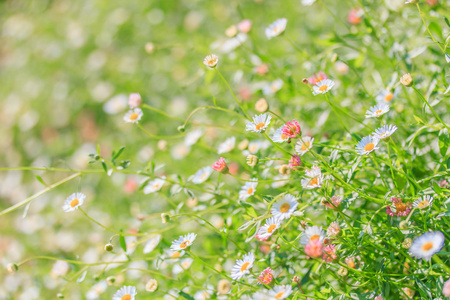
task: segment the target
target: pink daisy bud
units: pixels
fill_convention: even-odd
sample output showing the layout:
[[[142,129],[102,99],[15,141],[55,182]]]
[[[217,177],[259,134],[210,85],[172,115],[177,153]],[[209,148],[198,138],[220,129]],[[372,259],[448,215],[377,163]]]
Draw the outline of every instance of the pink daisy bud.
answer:
[[[319,238],[315,240],[312,240],[305,246],[304,251],[308,256],[316,258],[321,257],[323,252],[323,245]]]
[[[274,277],[273,274],[273,270],[269,267],[265,269],[258,278],[258,284],[270,284]]]
[[[282,131],[285,135],[291,138],[295,138],[301,132],[301,128],[299,124],[296,120],[293,120],[288,122],[283,126]]]
[[[213,169],[219,172],[226,173],[228,169],[225,161],[223,157],[220,157],[218,161],[215,162],[212,166]]]
[[[307,79],[310,84],[315,85],[319,82],[323,80],[328,79],[327,75],[324,72],[320,71],[316,74],[313,74],[312,76]]]
[[[300,156],[294,155],[293,155],[289,161],[289,166],[291,169],[295,169],[299,166],[300,166],[302,161],[301,160]]]
[[[249,19],[244,19],[239,23],[237,24],[237,28],[240,32],[244,33],[248,33],[251,30],[252,26],[252,21],[248,20]]]
[[[361,9],[357,8],[358,9],[351,9],[347,18],[348,22],[354,25],[358,25],[362,20],[363,12]]]
[[[335,246],[336,245],[327,245],[324,249],[323,257],[321,258],[327,262],[331,262],[337,259],[336,251]]]
[[[142,102],[142,99],[139,93],[131,93],[129,96],[128,105],[129,103],[130,108],[136,108],[140,106]]]

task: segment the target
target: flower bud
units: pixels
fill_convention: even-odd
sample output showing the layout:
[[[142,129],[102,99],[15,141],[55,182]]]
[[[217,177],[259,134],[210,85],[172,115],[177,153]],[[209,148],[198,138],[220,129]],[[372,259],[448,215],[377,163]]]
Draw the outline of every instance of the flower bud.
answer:
[[[139,93],[132,93],[129,95],[128,104],[130,108],[136,108],[140,106],[142,102],[142,99]]]
[[[295,275],[292,280],[293,283],[299,283],[300,282],[300,278],[299,277]]]
[[[242,151],[246,149],[248,147],[249,143],[248,139],[245,139],[241,141],[238,145],[238,149]]]
[[[180,132],[185,132],[185,126],[183,125],[181,125],[177,127],[177,130]]]
[[[348,273],[348,272],[347,268],[341,266],[338,271],[338,275],[344,277],[342,276],[346,276]]]
[[[14,274],[17,270],[18,272],[18,266],[15,264],[8,264],[7,267],[8,272],[12,274]]]
[[[252,21],[248,20],[249,19],[245,19],[243,20],[237,24],[237,28],[240,32],[244,33],[248,33],[251,29],[252,25]]]
[[[109,252],[113,251],[114,247],[112,244],[109,243],[105,245],[104,250],[108,252]]]
[[[247,158],[247,164],[252,167],[256,166],[256,165],[258,162],[258,157],[254,155],[248,155]]]
[[[412,74],[408,73],[404,75],[400,78],[401,85],[402,84],[407,87],[412,85],[413,84],[413,80],[411,75]]]
[[[170,222],[170,215],[166,213],[162,213],[161,215],[162,223],[164,224],[168,222],[169,220]]]
[[[258,112],[262,113],[266,112],[269,108],[268,102],[264,98],[260,98],[255,104],[255,110]]]
[[[115,283],[116,279],[114,276],[110,276],[106,278],[106,281],[109,286],[111,286]]]
[[[408,227],[408,222],[406,220],[402,220],[399,225],[399,228],[402,230],[407,230],[409,226]]]
[[[155,292],[157,290],[158,286],[158,284],[156,280],[155,279],[151,279],[146,283],[145,288],[145,290],[149,292]]]
[[[57,296],[57,298],[63,299],[64,297],[65,296],[61,293],[58,293]]]
[[[229,281],[225,279],[220,279],[217,286],[218,293],[221,295],[225,295],[226,294],[230,291],[231,287],[231,285]]]
[[[229,38],[233,37],[237,34],[237,30],[238,30],[236,26],[234,25],[230,26],[230,27],[226,29],[225,33]]]
[[[409,249],[411,247],[412,243],[412,239],[410,238],[406,238],[402,243],[402,247],[406,249]]]
[[[219,172],[224,173],[224,174],[228,172],[228,168],[225,161],[223,157],[220,157],[218,161],[215,162],[212,166],[213,169]]]
[[[282,175],[286,175],[290,174],[290,170],[289,165],[283,164],[285,165],[282,165],[279,169],[279,173]]]

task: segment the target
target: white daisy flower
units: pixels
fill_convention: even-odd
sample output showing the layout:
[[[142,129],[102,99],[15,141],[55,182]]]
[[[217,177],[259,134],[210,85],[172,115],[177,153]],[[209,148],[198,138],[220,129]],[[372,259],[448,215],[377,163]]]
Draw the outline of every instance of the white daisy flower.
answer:
[[[138,123],[141,119],[143,115],[143,113],[141,109],[139,108],[135,108],[133,109],[128,111],[123,118],[125,122],[130,123]]]
[[[322,243],[325,237],[325,231],[320,227],[316,225],[313,226],[311,226],[307,227],[303,233],[303,234],[300,241],[303,244],[307,244],[312,241],[314,240],[318,240]]]
[[[244,156],[245,155],[252,154],[256,154],[259,150],[263,150],[268,148],[271,145],[269,141],[265,141],[258,140],[254,141],[251,141],[248,146],[247,149],[247,151],[243,151]]]
[[[291,216],[295,211],[298,205],[297,199],[293,195],[289,194],[285,194],[282,199],[276,201],[273,205],[270,211],[272,215],[280,220],[289,219]]]
[[[326,79],[316,83],[317,84],[313,86],[313,94],[316,95],[321,94],[325,94],[330,90],[332,89],[335,84],[336,83],[332,80],[330,79]]]
[[[270,295],[267,294],[263,292],[257,292],[252,295],[252,300],[275,300],[275,298]]]
[[[263,87],[262,91],[264,95],[272,95],[274,94],[281,89],[283,85],[283,81],[280,79],[278,79]]]
[[[286,135],[282,130],[282,129],[284,126],[283,124],[281,127],[276,130],[272,137],[272,141],[279,143],[281,143],[285,142],[289,140],[289,136]]]
[[[219,60],[219,59],[216,55],[212,54],[207,56],[206,56],[203,61],[203,63],[207,66],[211,68],[215,68]]]
[[[89,300],[94,300],[98,299],[101,294],[105,292],[107,288],[107,284],[106,281],[102,281],[92,286],[92,287],[86,294],[86,299]]]
[[[389,105],[385,104],[379,104],[377,105],[372,107],[368,110],[366,112],[366,118],[376,117],[378,118],[380,117],[389,111]]]
[[[393,93],[392,91],[387,89],[382,89],[375,98],[378,103],[383,104],[388,104],[392,102],[395,97],[398,93],[398,89],[396,89]]]
[[[233,150],[235,146],[236,140],[237,139],[233,136],[225,140],[225,142],[221,143],[218,148],[218,154],[227,153]]]
[[[416,0],[408,0],[404,3],[407,4],[411,4],[416,2]]]
[[[256,178],[252,178],[251,181],[246,182],[244,186],[242,186],[241,190],[239,193],[239,199],[241,200],[245,200],[247,199],[255,193],[257,185],[258,185],[258,179]]]
[[[379,147],[377,147],[379,140],[377,137],[368,136],[363,138],[362,138],[360,142],[356,145],[356,152],[360,155],[365,155],[377,149],[379,149]]]
[[[181,257],[185,254],[185,252],[184,250],[178,251],[174,251],[167,249],[164,252],[164,259],[170,259],[171,262],[176,262]]]
[[[82,205],[83,204],[86,197],[83,193],[75,193],[71,195],[65,200],[65,203],[62,208],[66,212],[71,212],[78,209],[78,207]]]
[[[398,128],[397,126],[393,125],[385,125],[375,130],[375,132],[373,135],[375,138],[380,139],[384,139],[390,137]]]
[[[429,232],[425,233],[418,237],[414,239],[410,248],[409,251],[412,256],[420,259],[424,259],[427,261],[429,261],[433,255],[440,251],[444,245],[445,239],[444,234],[438,230],[433,232]]]
[[[210,166],[207,166],[197,171],[191,180],[193,183],[198,184],[202,183],[208,179],[211,174],[212,174],[213,170]]]
[[[279,19],[274,22],[267,27],[265,32],[267,37],[269,40],[273,38],[274,37],[278,36],[284,32],[287,24],[287,20],[286,18],[283,18]]]
[[[173,241],[171,246],[170,249],[174,251],[179,251],[185,249],[190,246],[191,246],[194,241],[196,238],[197,234],[193,233],[190,233],[184,236],[180,236],[178,240]]]
[[[315,0],[302,0],[302,4],[305,6],[310,6],[317,1]]]
[[[147,194],[156,192],[160,190],[164,184],[165,182],[165,177],[161,177],[147,183],[143,190],[144,194]]]
[[[134,300],[137,293],[136,288],[133,286],[124,286],[118,290],[114,295],[112,299],[113,300]]]
[[[240,259],[236,260],[236,264],[233,266],[231,274],[231,278],[234,280],[239,280],[245,275],[250,273],[249,268],[250,270],[253,266],[255,259],[255,257],[253,253],[249,253],[245,255],[244,254],[243,259]]]
[[[122,94],[113,97],[106,102],[103,106],[103,110],[108,114],[116,114],[120,112],[121,112],[127,108],[127,99],[126,95]]]
[[[292,289],[291,285],[278,285],[273,287],[273,289],[269,291],[269,295],[270,295],[276,299],[285,299],[289,297],[292,293]]]
[[[175,264],[172,269],[172,273],[176,275],[183,272],[188,269],[191,265],[193,261],[193,259],[191,258],[184,258],[179,261],[179,263]]]
[[[276,229],[278,229],[281,225],[280,221],[279,219],[275,217],[271,217],[271,218],[266,219],[266,224],[260,227],[260,228],[257,235],[262,239],[264,240],[272,236]]]
[[[161,240],[161,236],[162,237],[159,233],[158,235],[156,235],[149,240],[144,247],[143,252],[145,254],[152,252],[154,250]]]
[[[295,150],[298,154],[302,156],[312,148],[314,140],[315,139],[309,136],[304,136],[306,137],[301,137],[298,141],[295,146]]]
[[[420,209],[424,209],[431,206],[433,202],[434,198],[434,197],[429,195],[425,195],[421,197],[413,202],[413,207],[416,207]]]
[[[200,138],[203,134],[203,130],[200,129],[189,132],[185,137],[184,142],[184,144],[187,146],[191,146],[195,144]]]
[[[249,131],[256,132],[260,133],[265,131],[267,127],[270,123],[272,117],[270,115],[266,114],[262,114],[258,115],[253,116],[253,122],[248,122],[246,125],[246,130]]]
[[[320,168],[314,165],[311,169],[306,169],[305,174],[306,178],[301,180],[301,184],[304,189],[309,189],[320,188],[323,181],[323,175]]]

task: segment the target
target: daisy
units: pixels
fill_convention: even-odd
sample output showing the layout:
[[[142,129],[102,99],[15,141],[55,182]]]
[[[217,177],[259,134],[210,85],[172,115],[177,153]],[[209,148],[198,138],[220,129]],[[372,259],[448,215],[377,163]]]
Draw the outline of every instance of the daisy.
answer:
[[[356,152],[360,155],[364,155],[368,154],[373,151],[380,148],[376,146],[379,144],[379,139],[376,137],[368,136],[361,139],[361,140],[355,148],[356,148]]]
[[[208,179],[211,174],[212,174],[213,170],[210,166],[206,166],[196,172],[194,176],[191,181],[196,184],[198,184],[202,183]]]
[[[233,266],[231,274],[231,278],[234,280],[239,280],[245,275],[250,273],[249,269],[251,269],[255,260],[255,257],[253,253],[250,253],[243,256],[243,259],[240,259],[236,260],[236,264]]]
[[[273,216],[277,218],[281,221],[285,219],[289,219],[291,216],[295,211],[298,205],[297,199],[292,195],[291,194],[287,194],[283,196],[283,198],[275,202],[272,207],[270,211]]]
[[[152,252],[154,250],[161,240],[161,237],[163,237],[159,234],[153,237],[148,241],[144,247],[143,252],[145,254]]]
[[[319,82],[315,85],[313,87],[313,94],[316,95],[321,94],[325,94],[330,90],[332,89],[335,84],[334,80],[326,79]]]
[[[185,136],[184,143],[187,146],[191,146],[195,144],[201,137],[203,134],[203,130],[199,129],[200,130],[195,130],[190,132]]]
[[[325,234],[324,230],[320,227],[316,225],[312,226],[308,226],[303,233],[303,234],[300,241],[302,244],[307,244],[311,242],[311,241],[318,240],[322,243],[324,238],[325,238]]]
[[[118,290],[114,295],[112,299],[113,300],[134,300],[137,293],[136,288],[133,286],[124,286]]]
[[[255,292],[252,296],[252,300],[273,300],[276,299],[271,296],[263,292]]]
[[[246,184],[242,187],[240,192],[239,193],[239,199],[241,200],[245,200],[254,194],[256,190],[256,188],[258,184],[258,179],[256,178],[252,178],[251,181],[244,183]]]
[[[218,154],[226,153],[231,151],[233,150],[235,146],[236,139],[235,137],[231,137],[227,139],[226,138],[225,142],[221,143],[218,148]]]
[[[324,72],[320,71],[316,74],[313,74],[312,76],[308,78],[308,82],[313,85],[314,85],[323,80],[328,79],[327,75]]]
[[[425,195],[421,197],[413,202],[413,207],[421,209],[424,209],[431,206],[435,197],[429,195]]]
[[[287,24],[287,19],[285,18],[281,18],[283,19],[279,19],[274,22],[267,27],[265,32],[267,37],[269,40],[273,38],[274,37],[278,36],[284,32]]]
[[[272,137],[272,141],[279,143],[281,143],[285,142],[289,140],[289,136],[286,135],[282,130],[282,129],[284,126],[284,125],[282,126],[276,130]]]
[[[210,68],[215,68],[219,60],[219,59],[216,55],[212,54],[207,56],[206,56],[203,61],[204,64]]]
[[[410,254],[414,257],[420,259],[424,259],[427,261],[429,261],[433,255],[440,251],[444,245],[445,238],[442,232],[438,231],[429,232],[425,233],[420,236],[415,238],[409,250]]]
[[[274,271],[269,267],[262,272],[258,278],[258,280],[257,284],[270,284],[274,277]]]
[[[336,195],[333,195],[329,200],[325,198],[322,200],[322,204],[328,209],[328,208],[333,209],[338,209],[342,201],[342,199],[340,196]]]
[[[263,87],[262,91],[264,95],[271,95],[275,93],[281,89],[283,85],[283,81],[280,79],[278,79]]]
[[[393,93],[391,90],[385,89],[383,90],[381,90],[376,97],[376,101],[381,104],[386,104],[390,103],[394,99],[397,94],[397,90],[396,89]]]
[[[138,93],[131,93],[129,96],[128,100],[128,104],[131,109],[136,108],[140,106],[142,102],[142,99],[140,94]]]
[[[379,104],[377,105],[372,107],[368,110],[366,112],[366,118],[376,117],[378,118],[380,117],[389,111],[389,105],[385,104]]]
[[[161,177],[163,178],[158,178],[154,180],[147,183],[143,190],[144,194],[147,194],[156,192],[160,190],[164,184],[165,182],[165,177]]]
[[[289,168],[293,169],[297,169],[301,164],[302,161],[301,160],[300,156],[294,155],[293,155],[289,161]]]
[[[302,156],[312,148],[314,140],[314,138],[307,136],[300,138],[295,146],[295,151]]]
[[[143,115],[143,113],[141,109],[139,108],[135,108],[133,109],[128,111],[123,118],[125,122],[130,123],[138,123],[141,119]]]
[[[98,299],[101,294],[105,292],[107,288],[107,284],[106,281],[101,281],[93,286],[86,294],[86,299],[89,300],[93,300]]]
[[[121,112],[127,108],[127,100],[126,95],[122,94],[121,94],[114,96],[106,102],[103,106],[103,110],[108,114],[116,114],[120,112]]]
[[[257,132],[259,133],[264,132],[267,127],[270,123],[271,119],[271,116],[267,114],[261,114],[253,117],[253,122],[248,122],[246,125],[246,130],[248,131]]]
[[[184,258],[186,259],[181,259],[178,264],[174,264],[173,268],[172,269],[172,273],[176,275],[181,273],[190,268],[191,264],[192,264],[193,260],[192,258]]]
[[[289,297],[292,293],[292,289],[291,285],[278,285],[273,287],[273,289],[269,291],[269,295],[270,295],[276,299],[285,299]]]
[[[259,228],[258,237],[263,240],[265,240],[273,235],[274,231],[280,227],[281,226],[280,221],[279,219],[275,217],[271,217],[266,220],[266,224]]]
[[[162,257],[165,259],[169,259],[173,262],[175,262],[185,254],[185,252],[184,250],[180,251],[174,251],[167,249],[163,252],[165,252],[165,255]]]
[[[226,173],[228,170],[226,163],[223,157],[220,157],[218,161],[214,162],[212,165],[212,169],[219,172]]]
[[[324,247],[323,243],[319,240],[311,240],[310,242],[305,245],[304,251],[308,256],[316,258],[321,257],[323,254]]]
[[[83,193],[75,193],[71,195],[65,200],[65,203],[62,208],[66,212],[71,212],[78,209],[78,207],[82,205],[83,204],[86,197]]]
[[[378,139],[384,139],[390,137],[398,128],[397,126],[393,125],[385,125],[375,130],[375,133],[372,135]]]
[[[282,128],[282,130],[285,134],[291,138],[295,138],[301,131],[301,128],[299,124],[296,120],[294,120],[287,122]]]
[[[190,246],[191,246],[194,241],[196,238],[197,234],[193,233],[190,233],[184,236],[180,236],[178,240],[173,241],[171,246],[170,249],[174,251],[179,251],[185,249]]]
[[[306,169],[305,174],[306,178],[301,180],[301,184],[304,189],[309,189],[320,188],[323,181],[323,175],[320,168],[314,165],[311,169]]]
[[[393,202],[391,205],[387,206],[386,211],[389,216],[402,216],[404,217],[408,215],[411,211],[411,204],[409,203],[403,203],[401,198],[392,197],[390,200]]]

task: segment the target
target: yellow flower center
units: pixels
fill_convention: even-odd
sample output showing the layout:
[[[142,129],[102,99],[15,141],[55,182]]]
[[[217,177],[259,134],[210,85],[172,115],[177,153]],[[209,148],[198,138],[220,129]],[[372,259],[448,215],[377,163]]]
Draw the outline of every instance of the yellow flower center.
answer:
[[[273,224],[269,226],[267,230],[268,233],[272,233],[275,229],[276,227],[277,226]]]
[[[422,250],[426,251],[430,250],[433,246],[433,242],[430,241],[426,243],[424,245],[423,243]]]
[[[428,206],[429,205],[429,201],[423,200],[425,201],[420,202],[418,205],[419,208],[421,209]]]
[[[121,299],[122,300],[130,300],[131,299],[131,295],[130,294],[126,294],[122,296]]]
[[[302,144],[301,150],[303,151],[307,150],[310,146],[310,143],[308,142],[306,142]]]
[[[247,194],[249,194],[250,195],[253,191],[254,190],[251,186],[249,189],[248,187]]]
[[[189,245],[190,242],[188,241],[189,240],[185,241],[180,244],[180,248],[184,249],[185,248]]]
[[[319,87],[319,91],[322,92],[326,91],[328,89],[328,85],[323,85]]]
[[[374,143],[369,143],[365,145],[364,149],[365,151],[369,151],[373,150],[375,146]]]
[[[385,97],[385,101],[388,102],[389,102],[393,99],[394,95],[392,93],[388,93]]]
[[[288,211],[290,208],[290,204],[288,203],[283,203],[280,207],[280,212],[284,213]]]
[[[281,292],[277,294],[276,293],[275,299],[281,299],[283,297],[284,293],[285,292]]]
[[[134,121],[135,120],[138,118],[138,114],[136,113],[132,113],[129,117],[129,119]]]
[[[318,178],[313,178],[310,182],[310,184],[311,186],[319,184],[318,183]]]
[[[313,235],[310,237],[310,241],[319,240],[320,236],[318,235]]]
[[[74,199],[70,202],[70,206],[73,207],[77,206],[79,204],[79,200],[78,199]]]
[[[207,173],[205,173],[201,175],[200,179],[202,179],[202,180],[206,178],[207,177]]]
[[[272,85],[271,88],[272,91],[276,92],[278,89],[279,88],[275,85]]]
[[[289,137],[287,135],[283,133],[282,135],[281,133],[281,139],[283,139],[283,140]]]
[[[376,114],[377,114],[377,115],[382,113],[382,110],[378,110],[374,113]]]
[[[247,271],[247,269],[250,264],[249,262],[245,262],[241,267],[241,272],[244,272],[246,269]]]
[[[402,202],[399,202],[395,204],[396,209],[398,212],[402,212],[406,211],[407,207],[407,205]]]
[[[256,130],[259,130],[265,126],[265,123],[258,123],[256,126]]]
[[[217,62],[216,61],[215,59],[211,59],[209,60],[208,61],[208,65],[213,65]]]
[[[171,257],[172,258],[178,258],[182,255],[181,254],[180,252],[176,252],[172,254]]]

